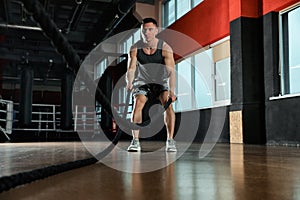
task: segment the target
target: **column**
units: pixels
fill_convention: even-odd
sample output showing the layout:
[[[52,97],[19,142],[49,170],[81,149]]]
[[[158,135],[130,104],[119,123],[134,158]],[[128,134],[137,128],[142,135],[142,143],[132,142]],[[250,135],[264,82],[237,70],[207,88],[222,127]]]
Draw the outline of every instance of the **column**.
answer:
[[[257,0],[253,5],[253,0],[230,0],[230,29],[231,61],[231,100],[232,104],[230,108],[230,138],[232,143],[264,144],[266,141],[264,107],[264,81],[263,38],[263,26],[261,14],[262,3],[261,0]]]

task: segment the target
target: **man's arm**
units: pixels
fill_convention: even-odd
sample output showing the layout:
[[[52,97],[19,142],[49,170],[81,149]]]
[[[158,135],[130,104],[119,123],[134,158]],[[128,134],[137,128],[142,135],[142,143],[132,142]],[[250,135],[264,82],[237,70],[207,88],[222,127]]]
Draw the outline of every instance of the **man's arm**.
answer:
[[[174,101],[176,100],[175,92],[176,82],[175,67],[175,63],[172,49],[168,44],[164,43],[163,48],[163,54],[167,71],[168,71],[169,77],[169,97],[173,99],[171,100]]]
[[[128,65],[126,76],[126,82],[127,84],[126,88],[131,90],[133,87],[132,83],[133,81],[136,69],[137,61],[137,49],[136,47],[132,47],[129,54]]]

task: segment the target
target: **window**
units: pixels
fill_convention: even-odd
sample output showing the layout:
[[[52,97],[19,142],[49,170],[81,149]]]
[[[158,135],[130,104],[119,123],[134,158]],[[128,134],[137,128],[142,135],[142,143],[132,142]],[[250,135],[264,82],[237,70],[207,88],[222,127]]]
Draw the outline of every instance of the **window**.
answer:
[[[189,11],[191,10],[191,1],[186,0],[184,1],[180,0],[176,0],[177,10],[177,18],[180,18],[181,17]]]
[[[124,39],[121,43],[120,41],[119,49],[120,47],[120,52],[126,54],[128,54],[130,50],[131,46],[139,40],[141,39],[140,33],[140,29],[134,29],[132,33],[127,36],[126,39]],[[120,57],[119,60],[119,62],[121,62],[125,59],[127,58],[124,57]]]
[[[121,52],[125,54],[128,54],[132,45],[141,39],[140,30],[141,29],[136,29],[131,31],[125,39],[121,42],[120,43],[119,47]],[[127,92],[126,88],[119,88],[115,95],[117,95],[115,98],[116,104],[121,104],[126,102]],[[118,112],[123,113],[124,111],[125,106],[124,105],[117,107]],[[128,109],[127,118],[130,118],[132,110],[131,111],[132,107],[129,106]],[[123,61],[123,60],[127,58],[123,57],[120,57],[119,62]],[[133,104],[132,100],[131,98],[129,104]]]
[[[125,87],[119,87],[121,88],[115,87],[113,93],[113,104],[115,107],[117,111],[120,115],[123,115],[126,111],[126,118],[129,119],[130,119],[133,106],[133,98],[131,98],[131,93],[128,94],[128,92]],[[128,104],[132,106],[128,106],[126,110],[125,110],[126,106],[125,103],[127,103],[127,100],[129,100]],[[129,99],[126,98],[128,97],[130,98]]]
[[[223,101],[229,99],[230,99],[230,83],[231,85],[230,78],[230,58],[225,58],[215,63],[215,73],[214,71],[215,79],[215,101]]]
[[[133,33],[128,36],[122,43],[121,41],[120,49],[121,47],[121,52],[126,53],[128,53],[132,45],[137,42],[137,41],[141,39],[140,34],[140,29],[136,29]]]
[[[163,5],[163,26],[166,27],[174,22],[175,22],[176,17],[175,16],[175,0],[168,0],[170,1],[166,1]]]
[[[189,110],[193,109],[194,105],[193,94],[192,81],[193,83],[192,74],[192,70],[191,57],[184,60],[176,65],[177,71],[177,83],[176,92],[178,99],[176,102],[175,106],[175,110]]]
[[[214,54],[216,57],[216,53],[213,48],[211,48],[196,54],[183,60],[176,65],[177,73],[177,82],[176,93],[178,97],[178,101],[175,102],[175,111],[178,112],[182,111],[199,109],[217,106],[222,106],[230,104],[230,83],[230,57],[226,57],[218,60],[219,61],[214,61]]]
[[[213,92],[212,94],[213,88],[213,84],[212,80],[213,68],[212,53],[212,49],[209,49],[205,51],[195,55],[195,93],[197,104],[199,108],[208,107],[212,106],[213,104]]]
[[[288,94],[300,93],[300,58],[299,53],[300,39],[299,35],[300,35],[300,4],[286,11],[281,13],[280,18],[280,29],[281,27],[280,36],[280,48],[281,56],[280,54],[281,66],[281,92],[283,95]]]
[[[203,1],[204,0],[193,0],[192,2],[192,6],[195,7]]]
[[[193,8],[202,2],[204,0],[165,0],[163,3],[163,10],[162,8],[163,16],[163,27],[167,27],[168,26],[174,22],[188,12]]]
[[[109,59],[105,58],[103,59],[96,65],[95,70],[95,76],[94,78],[96,79],[102,76],[102,75],[107,67],[108,61],[108,60]]]

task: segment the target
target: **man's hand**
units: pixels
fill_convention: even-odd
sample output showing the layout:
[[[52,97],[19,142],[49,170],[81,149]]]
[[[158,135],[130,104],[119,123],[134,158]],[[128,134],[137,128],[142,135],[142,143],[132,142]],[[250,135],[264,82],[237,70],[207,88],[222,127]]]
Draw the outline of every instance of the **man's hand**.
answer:
[[[126,90],[132,90],[133,88],[133,84],[131,83],[127,83],[126,88]]]
[[[177,98],[174,94],[174,92],[170,91],[169,90],[168,98],[173,100],[171,101],[174,102],[178,99]]]

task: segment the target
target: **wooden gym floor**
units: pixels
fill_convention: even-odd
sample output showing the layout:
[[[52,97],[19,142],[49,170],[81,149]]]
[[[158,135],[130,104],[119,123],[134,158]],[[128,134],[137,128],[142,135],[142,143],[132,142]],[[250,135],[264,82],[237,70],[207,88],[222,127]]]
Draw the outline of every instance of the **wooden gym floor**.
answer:
[[[205,158],[199,158],[200,143],[193,143],[178,160],[160,169],[144,173],[131,173],[114,169],[101,162],[84,167],[62,173],[5,191],[0,194],[0,200],[39,200],[98,199],[105,200],[134,199],[165,200],[169,199],[202,200],[227,200],[260,199],[269,200],[295,200],[300,199],[300,147],[267,146],[261,145],[223,144],[217,144]],[[91,156],[82,143],[78,142],[45,142],[41,143],[0,143],[0,151],[1,167],[0,176],[6,176],[43,167],[86,158]],[[148,149],[152,146],[158,145],[157,142],[143,142]],[[117,145],[124,148],[130,143],[124,141]],[[174,155],[162,152],[161,159]],[[143,160],[144,164],[153,165],[153,160]],[[126,155],[121,163],[126,165],[131,163],[123,162],[127,159]],[[141,164],[139,160],[134,160],[135,165]],[[134,153],[127,156],[137,155]]]

